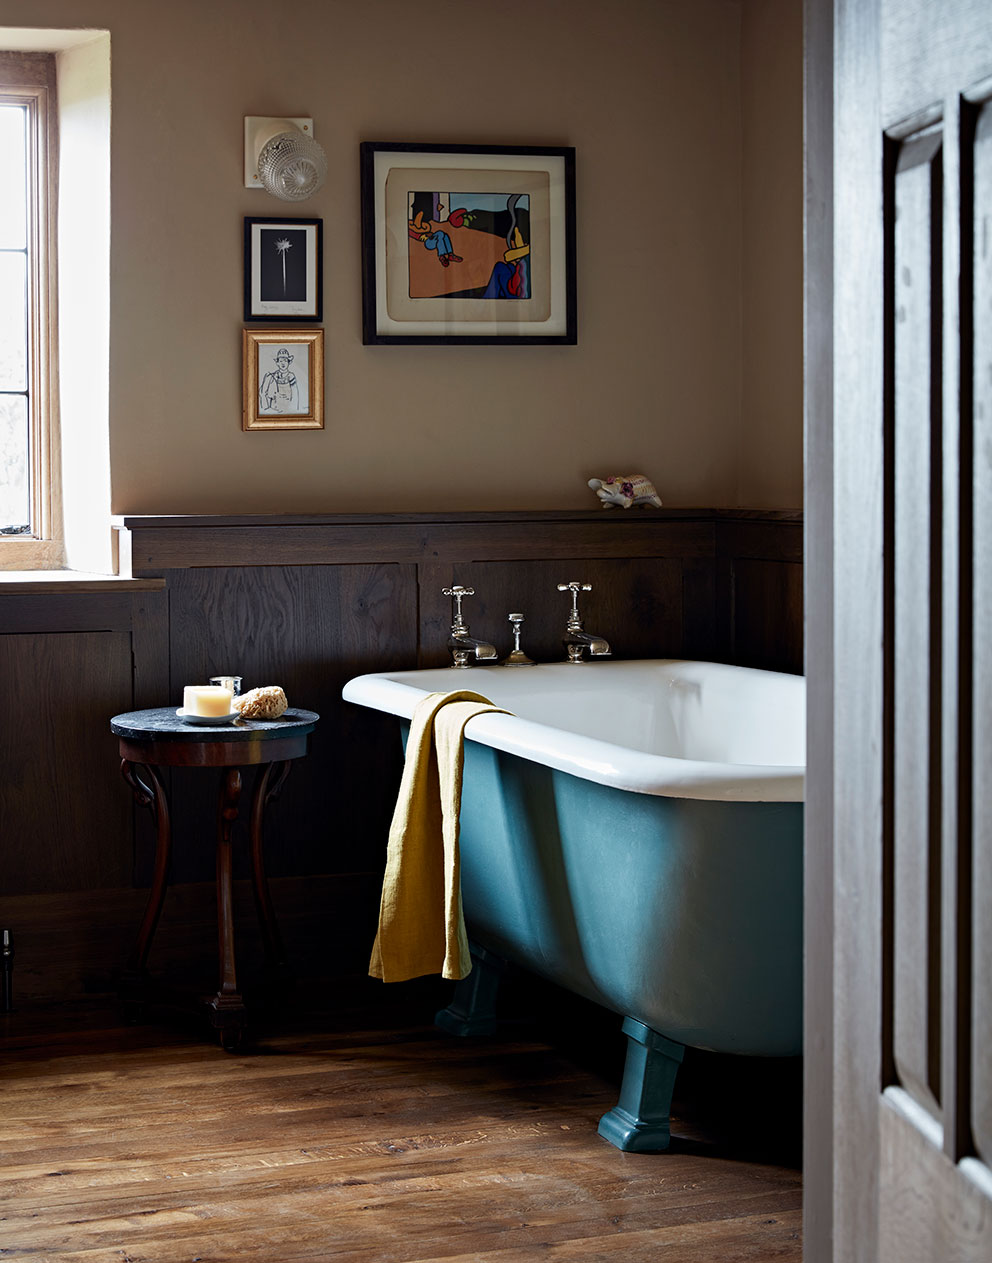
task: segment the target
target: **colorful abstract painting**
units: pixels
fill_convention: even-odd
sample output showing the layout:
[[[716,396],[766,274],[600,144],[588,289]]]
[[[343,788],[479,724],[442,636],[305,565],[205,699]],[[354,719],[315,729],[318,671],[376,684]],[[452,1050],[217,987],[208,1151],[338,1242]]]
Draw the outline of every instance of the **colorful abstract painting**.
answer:
[[[408,197],[409,298],[413,299],[452,298],[517,301],[531,298],[531,269],[530,196],[526,193],[498,193],[412,191]]]

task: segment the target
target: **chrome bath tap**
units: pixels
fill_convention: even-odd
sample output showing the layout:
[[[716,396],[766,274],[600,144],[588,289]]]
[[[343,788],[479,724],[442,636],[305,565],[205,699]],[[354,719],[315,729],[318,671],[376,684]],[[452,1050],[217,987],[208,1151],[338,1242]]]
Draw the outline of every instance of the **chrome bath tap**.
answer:
[[[583,652],[588,650],[590,657],[602,657],[609,656],[611,652],[610,646],[604,638],[586,632],[583,628],[577,605],[579,591],[592,591],[592,584],[571,581],[557,585],[559,591],[570,591],[572,598],[572,607],[562,642],[566,650],[569,663],[583,663]]]
[[[452,668],[467,668],[481,661],[495,660],[497,656],[495,647],[490,643],[472,638],[469,629],[462,616],[461,603],[463,596],[476,594],[474,588],[457,585],[442,590],[442,594],[452,598],[453,606],[453,617],[447,647],[452,654]]]

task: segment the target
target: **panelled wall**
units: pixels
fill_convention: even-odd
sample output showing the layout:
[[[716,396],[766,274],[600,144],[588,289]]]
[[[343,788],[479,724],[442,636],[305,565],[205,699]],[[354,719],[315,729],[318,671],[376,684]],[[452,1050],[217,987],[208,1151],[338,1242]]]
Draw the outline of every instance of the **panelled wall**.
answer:
[[[82,892],[121,890],[146,884],[153,840],[146,813],[135,810],[121,778],[108,720],[116,712],[180,701],[182,686],[224,671],[243,675],[245,686],[281,684],[292,703],[321,714],[308,758],[297,763],[268,821],[266,851],[272,878],[301,886],[303,901],[325,899],[336,883],[310,881],[320,875],[342,875],[341,890],[376,892],[400,767],[399,743],[393,722],[340,701],[341,686],[359,672],[444,664],[452,606],[441,590],[455,582],[475,587],[463,610],[474,634],[495,644],[502,657],[511,647],[509,612],[525,613],[523,645],[536,660],[558,661],[569,602],[556,584],[575,579],[594,585],[579,605],[587,628],[609,639],[615,657],[683,656],[802,671],[802,524],[799,514],[701,510],[596,511],[577,513],[205,518],[125,518],[120,522],[122,570],[131,569],[132,583],[65,585],[0,584],[0,669],[9,686],[0,732],[5,780],[0,795],[0,924],[37,919],[54,895],[62,918],[88,906]],[[170,783],[175,840],[172,879],[179,885],[212,881],[216,778],[200,769],[175,769]],[[134,898],[127,898],[120,916],[134,917]]]
[[[107,719],[124,704],[143,707],[157,705],[167,686],[168,642],[167,594],[162,579],[122,584],[76,581],[36,584],[0,583],[0,678],[5,698],[0,730],[0,896],[124,886],[133,880],[133,843],[129,798],[121,792],[116,739],[110,734]]]

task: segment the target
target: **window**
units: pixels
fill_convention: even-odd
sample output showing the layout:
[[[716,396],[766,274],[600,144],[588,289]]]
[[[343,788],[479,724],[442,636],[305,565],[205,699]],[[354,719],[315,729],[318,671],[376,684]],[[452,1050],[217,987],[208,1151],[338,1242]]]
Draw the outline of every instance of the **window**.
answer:
[[[54,348],[54,297],[55,277],[53,173],[54,169],[55,83],[54,58],[49,54],[0,53],[0,166],[4,190],[0,202],[0,568],[46,568],[61,564],[62,550],[59,538],[57,435]]]

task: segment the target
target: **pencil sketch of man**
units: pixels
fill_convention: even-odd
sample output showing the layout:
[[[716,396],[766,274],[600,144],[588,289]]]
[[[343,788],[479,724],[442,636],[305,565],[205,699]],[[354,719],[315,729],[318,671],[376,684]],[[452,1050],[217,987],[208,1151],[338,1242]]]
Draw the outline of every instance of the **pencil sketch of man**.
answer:
[[[298,381],[290,366],[294,358],[287,348],[279,348],[275,357],[276,368],[266,373],[263,378],[259,390],[259,412],[291,414],[300,413]]]

